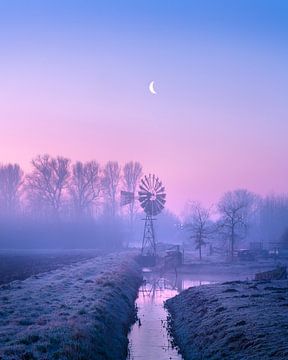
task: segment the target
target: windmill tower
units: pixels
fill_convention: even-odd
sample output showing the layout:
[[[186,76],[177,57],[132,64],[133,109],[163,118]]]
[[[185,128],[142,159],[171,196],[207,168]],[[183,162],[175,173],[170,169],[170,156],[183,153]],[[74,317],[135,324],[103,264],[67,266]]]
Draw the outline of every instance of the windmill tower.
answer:
[[[145,256],[149,256],[156,257],[156,241],[155,237],[154,224],[155,216],[159,214],[163,210],[166,201],[166,197],[165,188],[159,178],[154,175],[149,174],[149,176],[145,176],[141,179],[139,187],[138,196],[138,200],[141,206],[145,213],[144,226],[144,231],[142,240],[141,255]],[[130,203],[135,200],[135,194],[131,193],[132,192],[121,191],[121,206],[126,205]]]

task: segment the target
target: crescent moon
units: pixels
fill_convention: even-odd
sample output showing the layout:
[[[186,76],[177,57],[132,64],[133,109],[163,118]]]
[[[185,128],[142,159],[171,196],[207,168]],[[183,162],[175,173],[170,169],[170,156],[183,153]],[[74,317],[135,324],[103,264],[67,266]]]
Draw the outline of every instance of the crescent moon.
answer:
[[[149,91],[154,95],[158,94],[157,93],[154,88],[154,81],[151,81],[149,85]]]

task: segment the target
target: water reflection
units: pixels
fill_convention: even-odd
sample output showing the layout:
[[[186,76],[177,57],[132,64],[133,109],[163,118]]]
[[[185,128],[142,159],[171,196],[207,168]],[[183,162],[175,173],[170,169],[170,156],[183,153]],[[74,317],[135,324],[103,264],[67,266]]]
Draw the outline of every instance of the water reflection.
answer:
[[[176,359],[182,359],[181,355],[179,355],[177,349],[173,348],[167,331],[167,313],[163,305],[164,301],[176,295],[183,290],[192,286],[197,286],[210,283],[209,281],[194,280],[186,276],[166,275],[160,278],[159,275],[146,271],[144,274],[144,282],[139,291],[136,303],[138,310],[138,320],[133,326],[129,335],[129,354],[128,359],[132,360],[145,359],[155,359],[159,360]]]

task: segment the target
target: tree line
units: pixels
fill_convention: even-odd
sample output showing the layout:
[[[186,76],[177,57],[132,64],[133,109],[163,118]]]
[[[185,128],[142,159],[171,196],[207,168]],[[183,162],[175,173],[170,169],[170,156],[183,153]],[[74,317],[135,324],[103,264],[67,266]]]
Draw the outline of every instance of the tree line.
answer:
[[[52,156],[45,154],[36,156],[31,163],[31,171],[25,173],[19,164],[0,164],[0,247],[5,248],[15,247],[50,248],[96,248],[118,249],[132,240],[132,228],[138,208],[135,201],[120,210],[120,189],[135,193],[142,174],[142,165],[138,162],[128,161],[122,168],[117,161],[109,161],[102,166],[95,160],[84,162],[78,161],[73,163],[70,159],[60,156]]]
[[[138,202],[134,201],[124,208],[120,209],[120,191],[125,190],[137,194],[138,185],[143,173],[142,165],[138,162],[128,161],[122,168],[117,161],[109,161],[102,166],[95,160],[84,162],[78,161],[73,163],[70,159],[60,156],[52,156],[45,154],[36,156],[31,163],[31,170],[26,174],[18,164],[0,164],[0,246],[2,238],[9,243],[10,239],[25,238],[36,238],[34,243],[46,236],[47,244],[50,237],[67,238],[67,244],[75,237],[75,244],[85,236],[91,239],[91,247],[96,236],[99,243],[101,237],[105,242],[116,245],[127,244],[127,239],[133,240],[133,227],[138,234],[137,239],[141,239],[142,225]],[[196,246],[201,259],[203,247],[210,244],[217,250],[217,246],[225,250],[233,259],[236,249],[247,246],[248,242],[260,242],[268,249],[281,245],[288,247],[288,196],[284,194],[262,197],[245,189],[225,192],[216,205],[207,208],[196,202],[189,202],[182,219],[165,209],[158,217],[157,225],[162,241],[173,242],[184,238],[177,235],[177,229],[181,229],[180,223],[184,223],[185,237]],[[77,228],[76,223],[86,224]],[[126,220],[123,228],[123,219]]]
[[[79,161],[72,163],[70,159],[60,156],[53,157],[46,154],[35,157],[32,161],[32,170],[26,175],[18,164],[10,164],[0,165],[0,216],[11,217],[24,214],[36,217],[50,217],[56,219],[71,217],[79,219],[95,217],[99,214],[115,217],[119,211],[119,194],[120,188],[135,193],[137,185],[142,175],[142,165],[138,162],[127,162],[122,169],[117,161],[108,161],[103,167],[95,160],[84,162]],[[135,213],[135,204],[133,200],[128,209],[131,222]]]
[[[266,249],[270,249],[281,247],[288,248],[288,196],[285,194],[262,197],[245,189],[238,189],[236,190],[227,192],[222,196],[217,204],[208,208],[205,207],[198,202],[190,202],[186,207],[186,213],[184,223],[184,227],[187,231],[190,240],[199,252],[199,258],[202,259],[202,249],[209,243],[210,245],[221,244],[222,250],[226,250],[227,255],[233,260],[236,249],[247,248],[249,243],[258,243]]]

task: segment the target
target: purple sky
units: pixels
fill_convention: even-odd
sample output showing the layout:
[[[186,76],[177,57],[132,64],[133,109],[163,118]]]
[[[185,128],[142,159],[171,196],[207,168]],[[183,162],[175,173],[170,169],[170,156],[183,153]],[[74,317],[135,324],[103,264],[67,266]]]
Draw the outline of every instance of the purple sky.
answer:
[[[31,158],[40,153],[60,154],[75,160],[89,160],[94,158],[101,163],[115,159],[123,164],[130,160],[139,160],[147,173],[154,172],[166,183],[169,208],[179,213],[187,199],[204,201],[205,205],[216,201],[224,191],[242,187],[264,194],[271,192],[287,192],[288,183],[287,138],[288,131],[287,86],[288,5],[286,1],[216,1],[181,1],[147,0],[118,2],[114,1],[32,1],[2,0],[0,6],[0,46],[1,50],[0,75],[0,162],[17,162],[28,170]],[[156,97],[149,93],[148,85],[151,80],[155,80]]]

